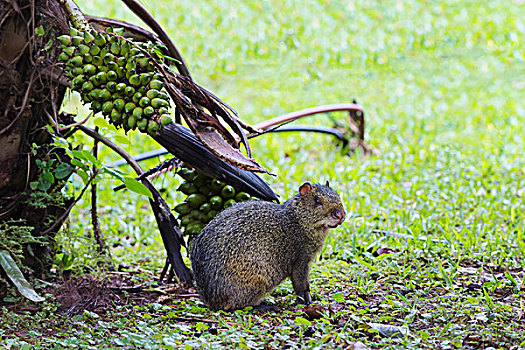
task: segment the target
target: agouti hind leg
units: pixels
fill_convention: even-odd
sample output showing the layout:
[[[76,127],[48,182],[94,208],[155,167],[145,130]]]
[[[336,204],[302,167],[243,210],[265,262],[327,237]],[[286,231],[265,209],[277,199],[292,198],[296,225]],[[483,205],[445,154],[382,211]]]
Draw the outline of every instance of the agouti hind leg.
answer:
[[[220,300],[220,303],[217,303],[210,299],[210,306],[215,309],[220,309],[234,311],[232,310],[242,309],[248,306],[256,307],[263,299],[267,291],[267,285],[264,279],[253,276],[249,282],[244,281],[228,285],[228,287],[224,288],[218,293],[213,293],[219,297],[214,300]]]

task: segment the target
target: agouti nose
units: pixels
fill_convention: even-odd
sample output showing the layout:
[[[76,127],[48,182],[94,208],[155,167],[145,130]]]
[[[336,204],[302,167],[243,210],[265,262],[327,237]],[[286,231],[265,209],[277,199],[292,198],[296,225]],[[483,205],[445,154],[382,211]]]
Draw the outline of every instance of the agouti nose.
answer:
[[[339,219],[341,223],[343,221],[345,217],[345,213],[343,209],[340,209],[338,208],[331,212],[333,213],[331,214],[334,219]]]

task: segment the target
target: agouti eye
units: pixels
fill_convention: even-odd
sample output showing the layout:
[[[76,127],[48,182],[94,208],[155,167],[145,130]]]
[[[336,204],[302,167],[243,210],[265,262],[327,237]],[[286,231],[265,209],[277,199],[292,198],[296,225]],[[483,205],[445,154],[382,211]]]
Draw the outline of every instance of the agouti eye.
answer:
[[[314,199],[314,203],[317,205],[322,205],[322,203],[321,199],[317,196],[315,196]]]

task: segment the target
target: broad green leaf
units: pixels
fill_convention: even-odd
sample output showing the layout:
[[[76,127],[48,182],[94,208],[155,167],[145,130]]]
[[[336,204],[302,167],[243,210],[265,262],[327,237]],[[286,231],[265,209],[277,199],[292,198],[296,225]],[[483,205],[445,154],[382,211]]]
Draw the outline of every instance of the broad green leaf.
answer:
[[[111,138],[114,140],[114,141],[120,144],[124,144],[126,145],[130,144],[130,142],[128,138],[118,134]]]
[[[40,302],[46,299],[38,295],[29,283],[24,277],[22,273],[8,251],[6,250],[0,250],[0,265],[3,269],[8,278],[10,279],[20,293],[25,297],[30,300],[34,302]]]
[[[308,326],[308,327],[312,325],[311,321],[310,321],[305,318],[299,316],[295,318],[295,323],[306,326]]]
[[[45,33],[45,31],[43,27],[41,26],[35,28],[35,34],[40,35],[38,36],[43,36]]]
[[[57,179],[63,179],[71,175],[73,169],[72,168],[68,163],[61,163],[56,167],[54,172]]]
[[[127,188],[132,191],[146,196],[152,199],[153,198],[151,193],[149,189],[144,185],[140,182],[136,180],[133,178],[128,177],[124,177],[124,183]]]

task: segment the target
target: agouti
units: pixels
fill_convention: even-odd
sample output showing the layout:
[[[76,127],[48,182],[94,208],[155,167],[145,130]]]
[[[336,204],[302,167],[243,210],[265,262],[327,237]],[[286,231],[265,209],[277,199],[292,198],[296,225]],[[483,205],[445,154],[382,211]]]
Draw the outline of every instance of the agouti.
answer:
[[[327,185],[304,183],[299,189],[299,193],[282,204],[263,201],[249,201],[236,204],[220,213],[196,236],[190,249],[190,255],[198,292],[202,300],[212,309],[232,310],[259,304],[266,294],[271,291],[289,276],[295,292],[305,304],[311,303],[308,274],[310,265],[322,247],[329,230],[341,224],[346,219],[340,196]]]

